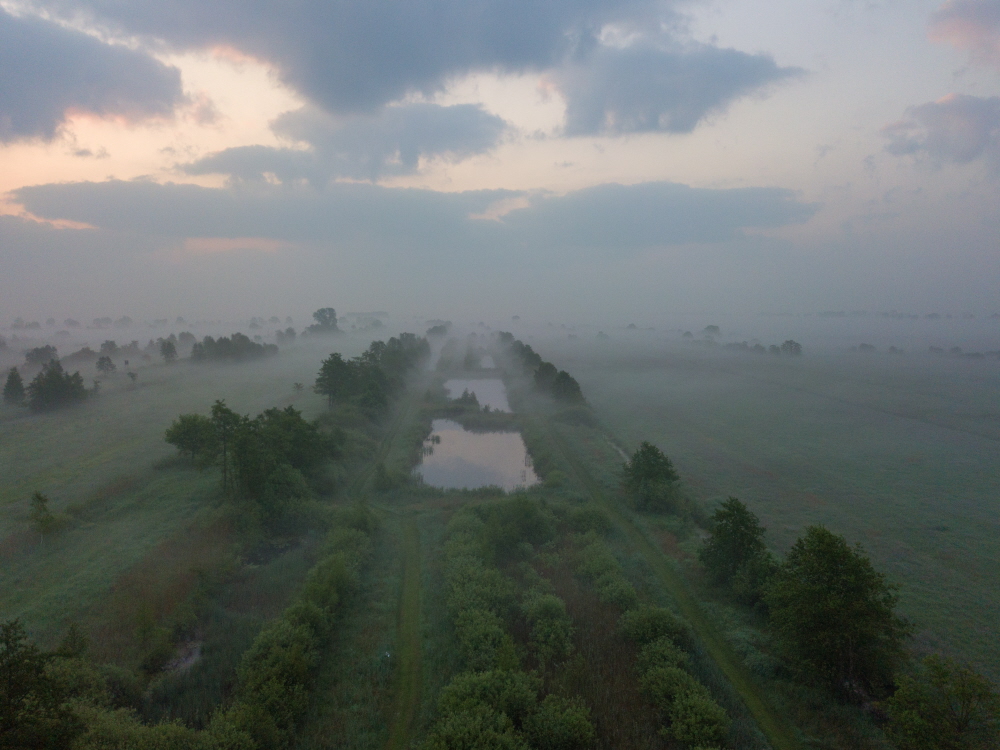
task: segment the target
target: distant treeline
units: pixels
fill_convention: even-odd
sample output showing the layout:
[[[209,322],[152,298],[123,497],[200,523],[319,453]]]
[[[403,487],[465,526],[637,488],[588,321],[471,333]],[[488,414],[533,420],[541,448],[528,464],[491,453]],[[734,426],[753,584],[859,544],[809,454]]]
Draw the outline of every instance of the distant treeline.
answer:
[[[506,346],[509,352],[520,361],[526,373],[532,374],[536,389],[549,395],[556,400],[568,403],[585,403],[579,383],[566,371],[557,369],[553,363],[544,361],[530,346],[518,340],[510,332],[500,332],[498,336],[500,343]]]
[[[273,344],[263,344],[255,342],[244,334],[236,332],[229,337],[221,337],[215,340],[210,336],[205,336],[202,342],[194,343],[192,347],[191,356],[192,361],[198,362],[227,360],[236,361],[261,358],[278,354],[278,347]]]
[[[387,406],[390,397],[403,387],[406,372],[431,352],[426,338],[418,338],[414,333],[401,333],[399,337],[392,337],[387,342],[376,341],[360,356],[345,360],[339,352],[332,353],[322,364],[314,386],[315,392],[326,396],[331,407],[338,403],[352,402],[369,409],[381,409]]]

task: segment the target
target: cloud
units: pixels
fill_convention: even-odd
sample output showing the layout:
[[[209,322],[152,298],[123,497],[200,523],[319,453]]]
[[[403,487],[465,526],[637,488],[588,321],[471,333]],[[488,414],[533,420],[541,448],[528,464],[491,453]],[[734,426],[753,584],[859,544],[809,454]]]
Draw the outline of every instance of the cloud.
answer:
[[[995,65],[1000,65],[1000,0],[949,0],[931,18],[929,29],[929,36],[932,41],[947,43],[959,49],[969,51],[977,62]]]
[[[40,19],[14,17],[0,7],[0,143],[32,138],[53,139],[70,110],[80,110],[100,116],[119,116],[134,120],[169,115],[183,98],[179,70],[167,66],[140,52],[103,43],[89,36]]]
[[[87,11],[96,24],[125,35],[149,36],[182,50],[227,45],[273,64],[284,82],[331,113],[371,112],[414,91],[431,92],[440,89],[449,78],[480,70],[518,71],[547,68],[558,62],[578,39],[609,21],[657,4],[652,0],[552,0],[542,3],[531,0],[409,0],[403,4],[394,0],[300,0],[294,3],[261,3],[250,0],[162,0],[153,3],[123,2],[116,0],[38,0],[38,5],[68,18]]]
[[[655,131],[688,133],[709,114],[721,110],[733,101],[766,85],[802,73],[799,69],[778,67],[771,57],[702,45],[675,50],[639,43],[623,48],[599,45],[583,60],[569,64],[553,73],[554,81],[567,99],[566,134],[572,135],[615,134]]]
[[[950,94],[935,102],[931,102],[910,108],[906,118],[883,129],[883,134],[889,141],[885,148],[890,153],[898,156],[924,153],[939,161],[962,164],[982,158],[994,165],[1000,164],[1000,97],[985,98],[960,94]]]
[[[226,174],[241,180],[258,180],[269,174],[284,182],[305,179],[315,186],[325,185],[333,176],[375,180],[384,175],[410,174],[417,170],[420,160],[438,157],[456,160],[487,151],[496,145],[506,127],[504,120],[483,110],[480,106],[468,104],[449,106],[416,103],[384,108],[374,115],[333,116],[311,106],[282,115],[271,125],[276,134],[290,140],[309,144],[309,150],[255,146],[229,148],[182,167],[189,174]]]
[[[322,243],[389,256],[416,253],[415,257],[442,260],[472,253],[506,263],[521,252],[539,260],[583,253],[615,257],[624,251],[691,243],[710,243],[741,238],[745,229],[782,226],[807,220],[817,207],[799,202],[791,191],[769,188],[697,189],[671,183],[655,182],[629,186],[605,185],[558,195],[497,190],[444,193],[420,189],[385,188],[377,185],[334,183],[321,192],[302,185],[273,186],[261,183],[218,189],[187,185],[113,181],[98,183],[55,184],[21,188],[11,195],[35,216],[87,223],[102,230],[171,237],[269,238],[282,241]],[[529,201],[527,207],[515,208],[497,219],[474,218],[489,215],[490,206],[520,198]]]
[[[128,35],[145,35],[179,48],[205,48],[223,44],[272,63],[283,81],[324,111],[341,115],[367,113],[380,117],[381,107],[414,94],[430,94],[444,89],[449,82],[472,72],[547,73],[558,85],[568,102],[567,134],[613,134],[646,131],[689,132],[707,115],[764,86],[801,72],[778,66],[770,56],[681,41],[665,29],[678,29],[676,0],[409,0],[403,4],[390,0],[303,0],[290,4],[252,3],[248,0],[164,0],[154,3],[124,3],[112,0],[57,0],[38,0],[69,17],[86,6],[98,23]],[[278,158],[258,151],[232,155],[255,162]],[[373,147],[365,140],[360,150]]]

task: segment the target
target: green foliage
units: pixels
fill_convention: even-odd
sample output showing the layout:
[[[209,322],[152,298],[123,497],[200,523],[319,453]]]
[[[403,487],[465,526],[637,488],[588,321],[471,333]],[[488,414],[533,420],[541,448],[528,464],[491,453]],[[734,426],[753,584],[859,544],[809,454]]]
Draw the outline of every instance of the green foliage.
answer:
[[[278,354],[278,347],[273,344],[258,344],[242,333],[235,333],[230,337],[222,337],[215,339],[210,336],[205,336],[202,342],[196,343],[192,346],[191,359],[195,362],[218,361],[241,361],[272,356]],[[176,348],[173,355],[176,356]]]
[[[480,507],[478,511],[483,523],[478,535],[484,551],[490,559],[497,560],[507,559],[518,552],[520,544],[538,545],[549,541],[554,538],[556,531],[555,517],[547,507],[522,493],[518,493],[510,497]]]
[[[552,594],[530,592],[523,605],[523,609],[530,627],[530,642],[540,663],[544,666],[555,660],[561,659],[571,655],[573,648],[572,638],[574,630],[563,600]]]
[[[306,328],[310,333],[327,334],[338,333],[339,331],[336,312],[334,308],[322,308],[315,311],[312,316],[316,320],[316,324],[312,324]]]
[[[202,415],[194,414],[181,414],[164,433],[166,442],[176,447],[181,454],[187,456],[198,465],[203,467],[211,465],[218,458],[219,448],[219,437],[216,432],[216,426],[211,419]]]
[[[864,691],[879,693],[891,686],[895,667],[903,655],[903,645],[910,632],[909,624],[894,613],[898,598],[895,586],[887,584],[883,575],[875,570],[860,547],[851,548],[844,538],[820,526],[811,526],[794,545],[769,582],[764,596],[771,613],[771,624],[785,650],[810,675],[845,696]]]
[[[577,552],[576,573],[592,583],[601,601],[627,610],[637,602],[637,594],[631,583],[625,578],[623,568],[604,542],[593,533],[583,536],[584,544]]]
[[[167,723],[150,726],[144,725],[133,711],[126,709],[107,710],[88,704],[81,704],[74,709],[86,726],[86,730],[67,747],[71,750],[208,750],[212,747],[207,736],[176,723]]]
[[[643,440],[640,446],[624,465],[622,471],[621,486],[623,491],[637,509],[658,512],[670,511],[675,505],[676,482],[680,479],[669,458],[653,444]]]
[[[1000,747],[1000,696],[992,682],[968,667],[937,655],[930,655],[923,660],[921,673],[900,677],[896,693],[884,703],[889,719],[887,734],[900,750],[983,750]]]
[[[412,333],[403,333],[398,337],[392,337],[386,342],[376,341],[360,356],[345,360],[340,353],[335,352],[322,362],[314,387],[315,392],[326,396],[331,409],[335,404],[353,402],[368,410],[377,412],[385,409],[391,396],[402,387],[406,372],[429,353],[429,345],[424,337],[419,339]]]
[[[52,361],[58,361],[57,348],[51,345],[45,345],[45,346],[33,348],[27,351],[25,355],[26,362],[30,365],[43,366]]]
[[[477,706],[484,705],[507,716],[515,726],[520,726],[535,705],[540,687],[539,681],[532,675],[518,671],[503,670],[499,671],[466,672],[459,675],[441,691],[438,701],[438,710],[445,715],[476,710]]]
[[[53,359],[43,364],[42,369],[27,387],[29,408],[37,412],[50,410],[82,402],[88,397],[82,376],[77,372],[70,374],[64,371],[62,366],[58,360]]]
[[[161,356],[166,363],[173,363],[177,358],[178,354],[176,344],[172,341],[168,339],[162,339],[159,344],[159,351]]]
[[[684,651],[679,648],[669,636],[663,635],[645,644],[640,652],[639,662],[643,670],[665,667],[688,669],[690,665],[690,658]]]
[[[589,718],[590,711],[579,698],[568,699],[551,693],[542,701],[534,712],[528,716],[524,723],[524,728],[532,747],[538,750],[582,750],[593,747],[597,735]]]
[[[682,690],[673,701],[668,713],[670,724],[665,734],[694,747],[703,747],[720,746],[725,742],[729,729],[730,721],[724,709],[715,702],[704,687],[699,684],[695,687]]]
[[[422,746],[423,750],[529,750],[529,746],[515,729],[511,721],[506,715],[483,706],[479,706],[473,710],[447,714],[435,724]]]
[[[585,505],[573,508],[568,514],[567,520],[570,530],[580,534],[585,534],[592,532],[602,535],[608,534],[613,527],[611,519],[607,512],[596,503],[590,502]]]
[[[96,369],[103,374],[107,375],[115,371],[116,367],[109,356],[101,356],[96,363]]]
[[[8,373],[3,390],[3,400],[5,404],[12,405],[20,405],[24,403],[25,399],[25,390],[22,379],[16,367],[12,367]]]
[[[623,634],[640,645],[644,645],[665,637],[689,649],[693,644],[693,637],[689,626],[666,608],[647,605],[641,605],[624,613],[621,618],[619,625]]]
[[[64,703],[66,695],[59,681],[48,674],[46,669],[53,657],[40,651],[35,645],[28,642],[24,629],[17,620],[0,623],[0,748],[32,748],[62,750],[84,729],[80,722]]]
[[[710,536],[697,554],[711,577],[717,582],[730,586],[740,599],[748,603],[753,603],[759,599],[767,580],[773,572],[776,565],[764,542],[765,529],[760,525],[758,517],[735,497],[729,497],[713,514],[709,521]]]

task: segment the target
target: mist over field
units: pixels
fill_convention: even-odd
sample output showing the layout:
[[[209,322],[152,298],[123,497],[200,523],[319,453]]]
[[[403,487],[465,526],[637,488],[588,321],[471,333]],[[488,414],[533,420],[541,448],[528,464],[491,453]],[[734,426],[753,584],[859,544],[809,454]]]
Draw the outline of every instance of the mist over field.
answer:
[[[4,0],[0,14],[0,748],[15,750],[491,750],[985,750],[1000,747],[1000,136],[1000,0],[684,0],[437,0],[250,3],[245,0]]]

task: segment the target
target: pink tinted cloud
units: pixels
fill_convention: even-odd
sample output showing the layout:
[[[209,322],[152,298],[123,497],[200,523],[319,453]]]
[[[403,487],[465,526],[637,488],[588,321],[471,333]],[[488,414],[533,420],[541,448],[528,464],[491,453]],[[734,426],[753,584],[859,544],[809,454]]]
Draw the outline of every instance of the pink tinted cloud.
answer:
[[[949,0],[931,18],[928,34],[932,41],[950,44],[956,48],[970,52],[974,61],[984,64],[1000,66],[1000,0]]]

